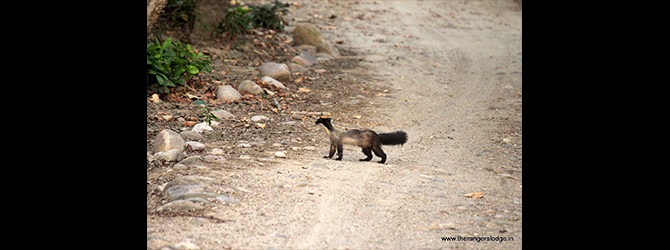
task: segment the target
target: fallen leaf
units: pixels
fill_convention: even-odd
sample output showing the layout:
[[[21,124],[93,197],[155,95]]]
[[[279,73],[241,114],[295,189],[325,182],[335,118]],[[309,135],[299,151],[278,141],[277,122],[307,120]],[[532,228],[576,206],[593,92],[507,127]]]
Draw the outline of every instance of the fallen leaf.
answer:
[[[297,92],[303,93],[310,92],[312,91],[306,88],[299,88]]]
[[[352,116],[352,118],[357,119],[363,118],[362,117],[362,115],[354,115],[356,116]]]
[[[483,193],[479,192],[475,192],[473,193],[469,193],[464,195],[464,197],[473,198],[481,198],[483,197]]]

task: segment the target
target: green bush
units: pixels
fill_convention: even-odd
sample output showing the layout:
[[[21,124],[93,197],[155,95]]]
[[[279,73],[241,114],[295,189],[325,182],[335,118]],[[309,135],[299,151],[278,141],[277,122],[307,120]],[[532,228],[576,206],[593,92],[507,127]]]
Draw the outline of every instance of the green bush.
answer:
[[[226,16],[221,25],[221,28],[228,33],[227,35],[231,38],[236,37],[243,32],[247,30],[253,30],[253,26],[251,25],[251,21],[247,13],[251,10],[249,9],[245,9],[238,7],[234,9],[230,8],[226,14]]]
[[[170,37],[162,43],[156,38],[154,42],[147,44],[147,89],[153,92],[168,92],[170,87],[176,87],[175,82],[185,86],[186,80],[190,79],[201,71],[208,73],[212,71],[210,60],[200,52],[195,53],[190,45],[184,45],[177,41],[173,43]]]
[[[290,4],[285,4],[275,0],[272,4],[272,6],[268,5],[258,6],[252,6],[252,10],[250,14],[250,18],[252,23],[255,27],[262,27],[271,29],[276,30],[283,30],[284,26],[284,21],[278,13],[286,14],[291,13],[286,9]]]
[[[285,14],[291,13],[287,9],[288,5],[275,0],[271,5],[255,6],[251,6],[247,9],[241,7],[231,8],[228,11],[225,18],[219,27],[226,32],[229,38],[234,38],[245,31],[252,30],[259,27],[267,28],[277,30],[283,30],[285,22],[278,13]]]

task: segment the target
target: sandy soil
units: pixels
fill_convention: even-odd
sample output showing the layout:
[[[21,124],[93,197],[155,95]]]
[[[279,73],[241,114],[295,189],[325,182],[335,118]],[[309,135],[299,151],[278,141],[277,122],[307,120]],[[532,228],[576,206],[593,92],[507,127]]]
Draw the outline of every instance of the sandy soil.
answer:
[[[230,196],[240,200],[240,205],[223,205],[207,212],[220,220],[216,221],[196,216],[147,216],[147,233],[160,236],[174,244],[186,241],[193,242],[202,249],[350,249],[372,248],[393,249],[439,248],[518,249],[522,244],[522,14],[520,3],[509,1],[331,1],[316,3],[304,0],[297,0],[298,7],[292,5],[289,30],[299,23],[310,23],[321,29],[324,38],[343,50],[355,50],[361,66],[349,72],[363,76],[360,84],[373,93],[364,95],[350,114],[337,113],[331,116],[347,116],[333,122],[335,127],[368,129],[387,132],[402,130],[408,132],[409,140],[403,147],[383,146],[388,158],[386,164],[358,161],[363,155],[358,148],[345,146],[343,161],[325,160],[329,145],[325,133],[317,126],[307,126],[314,121],[305,120],[306,133],[301,140],[316,146],[316,151],[289,151],[287,159],[263,161],[255,167],[233,167],[199,173],[221,179],[221,184],[236,190]],[[506,242],[443,241],[441,237],[514,237]],[[468,198],[463,195],[475,192],[483,192],[483,198]],[[350,119],[356,115],[363,115],[362,119]]]

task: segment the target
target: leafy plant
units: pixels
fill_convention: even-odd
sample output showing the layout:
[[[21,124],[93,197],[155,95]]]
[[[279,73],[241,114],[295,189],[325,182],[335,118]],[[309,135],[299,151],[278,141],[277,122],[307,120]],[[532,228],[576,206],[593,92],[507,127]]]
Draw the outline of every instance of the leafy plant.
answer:
[[[235,8],[230,8],[226,14],[226,16],[221,25],[221,27],[224,31],[228,32],[228,36],[232,38],[236,37],[243,32],[247,30],[253,30],[253,26],[251,25],[251,21],[247,13],[252,10],[239,7]]]
[[[153,43],[147,43],[147,88],[153,92],[161,91],[162,92],[168,92],[170,87],[175,87],[176,82],[184,86],[186,81],[201,71],[208,73],[212,71],[210,60],[200,52],[195,53],[190,45],[184,45],[177,41],[173,43],[171,37],[161,43],[157,37]]]
[[[250,19],[254,27],[262,27],[271,29],[276,30],[283,30],[285,21],[282,19],[278,13],[282,13],[284,15],[290,13],[287,8],[290,4],[285,4],[275,0],[272,4],[272,6],[268,5],[258,6],[252,6],[252,10],[250,14]]]
[[[208,126],[211,126],[211,121],[212,119],[219,120],[221,119],[217,117],[213,114],[211,112],[209,109],[210,108],[205,107],[200,109],[205,111],[205,115],[204,115],[199,118],[204,118]]]

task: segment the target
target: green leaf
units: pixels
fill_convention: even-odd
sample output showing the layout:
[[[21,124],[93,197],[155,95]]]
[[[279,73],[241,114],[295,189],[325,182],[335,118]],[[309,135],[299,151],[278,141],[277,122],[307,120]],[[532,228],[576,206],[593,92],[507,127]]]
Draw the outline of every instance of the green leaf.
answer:
[[[198,100],[196,101],[192,104],[197,106],[200,105],[205,105],[207,104],[206,101],[202,100]],[[202,107],[201,109],[203,109]]]
[[[168,38],[163,44],[161,48],[164,50],[168,48],[171,44],[171,38]]]
[[[198,73],[199,71],[196,67],[191,65],[187,65],[188,71],[190,74],[194,75]]]

